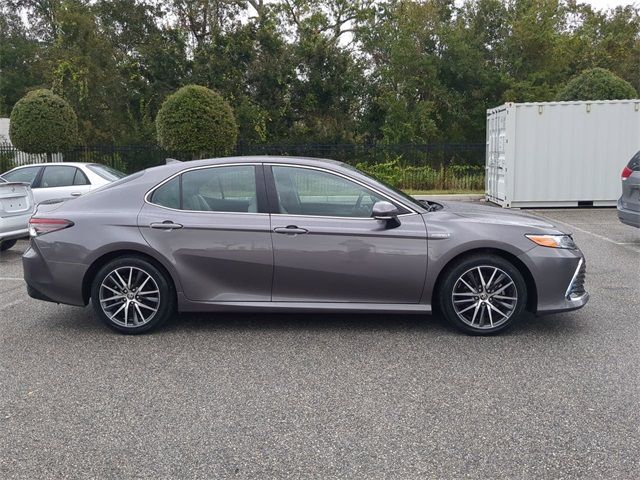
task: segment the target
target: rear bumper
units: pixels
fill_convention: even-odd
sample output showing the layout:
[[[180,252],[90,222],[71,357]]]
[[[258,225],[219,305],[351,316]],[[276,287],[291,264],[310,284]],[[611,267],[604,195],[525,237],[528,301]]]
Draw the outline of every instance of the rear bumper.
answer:
[[[29,236],[28,223],[31,213],[30,214],[5,217],[0,218],[0,241],[5,240],[9,240],[27,237]]]
[[[27,284],[28,295],[36,299],[71,305],[81,306],[85,305],[82,293],[82,281],[87,269],[86,265],[80,264],[63,262],[45,261],[37,246],[32,240],[32,245],[27,249],[22,258],[24,274],[24,279]]]
[[[617,212],[619,220],[623,223],[640,229],[640,211],[631,210],[626,208],[623,208],[621,199],[619,199],[617,206]]]

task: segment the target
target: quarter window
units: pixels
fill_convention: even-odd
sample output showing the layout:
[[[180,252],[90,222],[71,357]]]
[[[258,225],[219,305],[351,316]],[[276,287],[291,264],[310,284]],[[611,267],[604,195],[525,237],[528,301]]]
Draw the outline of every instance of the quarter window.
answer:
[[[373,206],[377,201],[388,200],[367,188],[340,176],[317,170],[293,167],[273,166],[272,169],[274,176],[278,199],[280,213],[285,214],[344,217],[371,217]]]
[[[180,208],[180,177],[175,177],[155,190],[151,198],[151,202],[158,205],[169,208],[178,209]]]

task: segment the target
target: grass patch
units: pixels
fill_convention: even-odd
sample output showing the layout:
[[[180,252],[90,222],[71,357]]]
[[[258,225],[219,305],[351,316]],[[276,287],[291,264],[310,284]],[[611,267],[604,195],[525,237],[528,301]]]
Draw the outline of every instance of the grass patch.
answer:
[[[445,190],[439,189],[425,190],[403,189],[404,192],[410,195],[433,195],[456,194],[479,195],[484,195],[484,190],[476,190],[454,189]]]

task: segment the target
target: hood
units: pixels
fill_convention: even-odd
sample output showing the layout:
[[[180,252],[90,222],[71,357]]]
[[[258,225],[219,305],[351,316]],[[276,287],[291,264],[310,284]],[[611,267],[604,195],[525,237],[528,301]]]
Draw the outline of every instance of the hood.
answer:
[[[521,213],[520,211],[507,210],[502,208],[467,202],[446,201],[441,203],[446,210],[458,216],[469,219],[469,221],[492,224],[510,225],[526,227],[528,226],[533,227],[558,230],[556,226],[546,220],[530,215]]]

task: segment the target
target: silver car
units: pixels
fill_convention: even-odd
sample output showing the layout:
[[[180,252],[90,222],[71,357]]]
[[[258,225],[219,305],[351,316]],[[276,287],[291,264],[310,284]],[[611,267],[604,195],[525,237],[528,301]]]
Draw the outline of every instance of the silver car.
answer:
[[[471,334],[491,334],[509,327],[528,310],[538,314],[574,310],[587,304],[584,257],[569,235],[545,221],[496,208],[444,202],[420,202],[344,164],[328,160],[272,157],[238,157],[175,163],[134,174],[75,200],[41,206],[31,221],[31,246],[23,255],[24,275],[31,297],[83,307],[91,300],[99,316],[108,326],[125,333],[141,333],[159,326],[176,311],[220,312],[225,311],[374,312],[430,314],[436,309],[455,326]]]
[[[36,204],[44,201],[77,197],[125,176],[125,174],[107,166],[99,164],[75,162],[61,162],[57,163],[40,163],[16,167],[2,175],[5,180],[30,183]]]
[[[617,205],[618,217],[621,222],[634,227],[640,228],[640,150],[632,158],[623,170],[621,175],[622,189],[622,194]]]
[[[17,241],[18,238],[28,237],[28,222],[34,210],[34,201],[31,190],[28,184],[17,182],[9,182],[0,178],[0,252],[5,251],[12,247]]]

